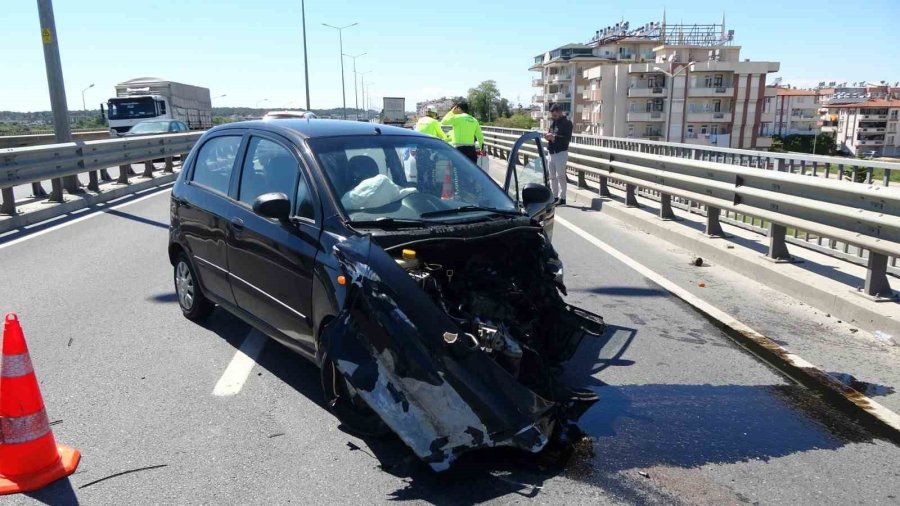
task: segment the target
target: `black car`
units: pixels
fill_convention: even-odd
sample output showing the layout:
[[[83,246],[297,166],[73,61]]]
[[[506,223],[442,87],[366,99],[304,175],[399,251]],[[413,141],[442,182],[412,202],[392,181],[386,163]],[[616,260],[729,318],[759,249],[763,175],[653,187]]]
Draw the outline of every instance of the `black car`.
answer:
[[[463,451],[490,446],[509,446],[540,452],[560,420],[561,407],[571,403],[573,390],[562,383],[562,365],[573,353],[583,337],[604,332],[603,318],[563,302],[562,265],[550,242],[554,205],[542,156],[519,164],[519,150],[527,143],[543,154],[539,132],[527,133],[513,144],[504,188],[447,143],[406,129],[347,121],[285,119],[227,124],[209,130],[193,148],[172,191],[169,254],[182,313],[198,321],[219,305],[321,366],[326,402],[346,427],[364,434],[392,430],[434,470],[443,470]],[[416,156],[417,179],[409,183],[402,158]]]

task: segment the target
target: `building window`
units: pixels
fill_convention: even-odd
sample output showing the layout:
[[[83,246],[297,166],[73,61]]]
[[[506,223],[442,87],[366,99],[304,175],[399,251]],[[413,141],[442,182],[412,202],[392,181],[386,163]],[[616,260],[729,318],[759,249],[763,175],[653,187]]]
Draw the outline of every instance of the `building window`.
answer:
[[[710,134],[713,135],[718,135],[719,131],[717,130],[719,129],[718,125],[712,125],[710,130]]]
[[[708,125],[701,125],[700,129],[700,133],[703,135],[707,135],[708,133]]]
[[[887,136],[886,140],[886,144],[889,145],[893,145],[894,143],[894,136]]]
[[[689,137],[693,136],[694,132],[694,125],[689,125],[691,124],[687,125],[687,133]]]

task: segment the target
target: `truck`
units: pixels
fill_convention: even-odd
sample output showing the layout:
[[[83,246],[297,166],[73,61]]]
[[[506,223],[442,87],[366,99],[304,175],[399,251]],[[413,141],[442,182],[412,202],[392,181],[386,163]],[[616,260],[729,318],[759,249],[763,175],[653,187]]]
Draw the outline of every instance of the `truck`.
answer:
[[[407,122],[407,116],[405,110],[405,98],[399,97],[383,97],[383,104],[382,123],[402,126]]]
[[[152,77],[141,77],[121,82],[115,86],[115,96],[107,101],[107,116],[110,135],[116,137],[129,131],[138,122],[149,119],[174,119],[182,121],[192,130],[204,130],[212,127],[212,113],[210,89]]]

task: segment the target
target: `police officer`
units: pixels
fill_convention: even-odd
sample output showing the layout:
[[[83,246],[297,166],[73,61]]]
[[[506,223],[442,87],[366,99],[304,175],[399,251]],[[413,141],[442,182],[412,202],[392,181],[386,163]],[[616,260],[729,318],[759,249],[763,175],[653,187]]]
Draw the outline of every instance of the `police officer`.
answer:
[[[484,137],[478,120],[468,114],[469,108],[468,103],[464,101],[456,102],[453,107],[441,121],[441,125],[448,125],[452,127],[449,137],[449,142],[474,163],[477,164],[478,158],[478,149],[484,150]]]
[[[448,136],[443,131],[441,128],[441,124],[437,119],[437,112],[434,106],[430,105],[426,107],[426,115],[420,118],[415,125],[415,130],[448,142],[449,142]]]

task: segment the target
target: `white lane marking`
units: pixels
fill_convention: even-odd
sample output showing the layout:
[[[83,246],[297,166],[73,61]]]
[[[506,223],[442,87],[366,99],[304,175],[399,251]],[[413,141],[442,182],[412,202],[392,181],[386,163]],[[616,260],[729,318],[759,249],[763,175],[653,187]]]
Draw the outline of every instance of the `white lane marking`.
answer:
[[[779,346],[768,338],[721,310],[698,297],[682,287],[647,267],[565,219],[557,215],[554,220],[578,235],[582,238],[605,252],[674,295],[715,320],[732,329],[745,335],[769,342],[771,346],[779,348],[784,353],[785,360],[790,362],[793,367],[804,369],[807,368],[820,369],[801,357],[789,352],[784,348]],[[866,396],[859,394],[862,401],[865,410],[895,430],[900,431],[900,415]]]
[[[169,186],[164,189],[150,193],[129,201],[109,207],[103,207],[98,209],[94,212],[71,220],[27,235],[23,237],[0,244],[1,249],[38,237],[57,230],[104,214],[108,211],[117,209],[128,206],[172,190]],[[30,225],[28,227],[34,227],[53,220],[62,219],[64,216],[51,218],[42,222]]]
[[[256,329],[251,329],[214,388],[213,395],[218,396],[230,396],[239,393],[249,376],[268,338]]]

